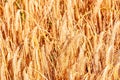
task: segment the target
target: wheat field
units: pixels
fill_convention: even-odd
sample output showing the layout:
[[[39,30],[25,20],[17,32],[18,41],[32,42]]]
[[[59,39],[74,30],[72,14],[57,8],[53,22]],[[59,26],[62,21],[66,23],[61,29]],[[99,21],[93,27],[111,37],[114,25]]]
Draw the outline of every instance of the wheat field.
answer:
[[[0,0],[0,80],[120,80],[120,0]]]

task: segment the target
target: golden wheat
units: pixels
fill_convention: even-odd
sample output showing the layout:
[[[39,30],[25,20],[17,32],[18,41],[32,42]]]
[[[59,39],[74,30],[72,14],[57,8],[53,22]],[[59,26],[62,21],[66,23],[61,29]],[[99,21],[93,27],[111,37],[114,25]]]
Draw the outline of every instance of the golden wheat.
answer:
[[[0,0],[0,80],[120,80],[120,0]]]

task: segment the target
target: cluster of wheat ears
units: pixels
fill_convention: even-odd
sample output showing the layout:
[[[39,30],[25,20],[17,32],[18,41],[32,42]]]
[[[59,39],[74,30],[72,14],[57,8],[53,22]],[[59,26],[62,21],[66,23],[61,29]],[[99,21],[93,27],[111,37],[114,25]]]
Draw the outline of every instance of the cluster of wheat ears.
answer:
[[[0,0],[0,80],[120,80],[120,0]]]

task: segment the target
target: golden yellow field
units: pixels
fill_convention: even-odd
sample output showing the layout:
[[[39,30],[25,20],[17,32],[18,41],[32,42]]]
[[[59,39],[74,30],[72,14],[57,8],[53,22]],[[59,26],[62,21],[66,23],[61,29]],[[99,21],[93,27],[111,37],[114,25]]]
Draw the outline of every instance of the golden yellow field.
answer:
[[[0,80],[120,80],[120,0],[0,0]]]

